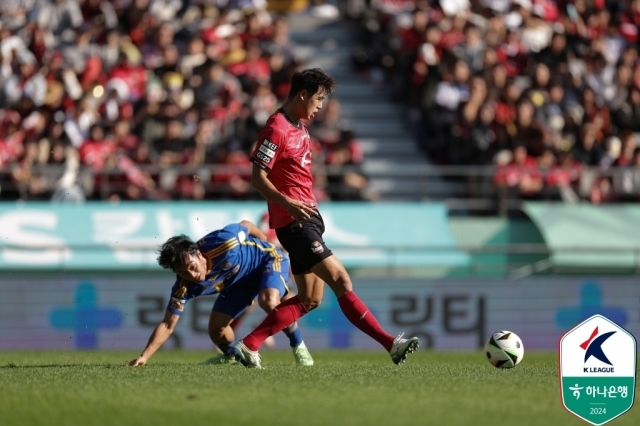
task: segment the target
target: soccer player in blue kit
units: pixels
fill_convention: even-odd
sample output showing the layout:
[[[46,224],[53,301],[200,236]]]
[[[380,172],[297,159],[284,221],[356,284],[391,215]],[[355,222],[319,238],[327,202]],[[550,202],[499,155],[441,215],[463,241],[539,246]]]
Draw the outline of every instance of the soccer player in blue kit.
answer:
[[[142,366],[166,342],[178,322],[189,299],[204,295],[219,294],[213,305],[208,328],[210,338],[224,354],[204,362],[208,364],[236,363],[234,357],[227,353],[235,337],[231,325],[233,320],[239,316],[258,298],[259,305],[268,313],[282,301],[292,297],[286,285],[290,266],[288,256],[279,248],[273,245],[259,228],[249,221],[241,221],[210,233],[196,243],[183,235],[171,237],[160,248],[158,262],[163,268],[172,270],[177,276],[164,319],[157,325],[141,355],[130,362],[130,366]],[[297,322],[283,330],[289,339],[297,364],[307,366],[313,365],[313,360],[302,339]]]

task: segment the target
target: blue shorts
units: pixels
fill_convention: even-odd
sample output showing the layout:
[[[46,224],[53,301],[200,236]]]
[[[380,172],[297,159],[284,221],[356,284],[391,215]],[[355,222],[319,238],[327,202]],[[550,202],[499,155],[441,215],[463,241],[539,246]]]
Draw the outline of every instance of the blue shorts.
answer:
[[[262,289],[273,288],[279,291],[281,298],[285,296],[289,291],[287,284],[290,268],[290,261],[286,255],[279,263],[278,271],[274,270],[272,261],[268,263],[263,271],[254,277],[249,277],[246,283],[238,283],[227,290],[219,294],[213,306],[212,311],[219,312],[230,316],[235,319],[245,311],[254,301]]]

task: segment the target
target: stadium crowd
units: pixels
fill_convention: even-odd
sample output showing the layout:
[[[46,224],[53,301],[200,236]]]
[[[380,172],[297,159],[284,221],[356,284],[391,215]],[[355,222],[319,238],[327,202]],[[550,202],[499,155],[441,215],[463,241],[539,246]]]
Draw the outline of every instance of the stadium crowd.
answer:
[[[410,104],[410,116],[424,152],[439,165],[495,165],[492,181],[508,194],[527,199],[561,199],[567,201],[589,200],[594,203],[639,199],[640,192],[640,61],[638,54],[638,26],[640,22],[640,0],[380,0],[360,17],[361,41],[353,56],[356,67],[379,84],[392,84],[394,95]]]
[[[234,2],[195,0],[5,0],[0,3],[0,200],[87,200],[247,199],[258,196],[250,186],[250,154],[259,130],[287,95],[291,74],[303,66],[304,59],[290,38],[287,18],[267,11],[264,0],[238,0]],[[325,170],[362,161],[355,135],[333,125],[335,118],[321,116],[312,125],[318,199],[360,199],[367,182],[362,174],[351,180],[327,174]]]

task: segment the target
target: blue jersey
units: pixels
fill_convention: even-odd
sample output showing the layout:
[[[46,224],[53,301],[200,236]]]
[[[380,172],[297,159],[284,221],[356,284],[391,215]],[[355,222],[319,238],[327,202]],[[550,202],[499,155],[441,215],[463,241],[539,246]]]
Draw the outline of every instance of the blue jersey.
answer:
[[[285,257],[283,252],[270,243],[249,235],[248,230],[245,226],[235,223],[210,233],[197,242],[198,248],[207,261],[207,272],[205,280],[199,283],[188,281],[178,276],[171,292],[171,297],[166,310],[177,315],[181,314],[187,301],[192,298],[203,295],[209,295],[227,291],[232,288],[242,286],[259,286],[262,275],[266,269],[271,269],[275,272],[281,271],[281,263]]]

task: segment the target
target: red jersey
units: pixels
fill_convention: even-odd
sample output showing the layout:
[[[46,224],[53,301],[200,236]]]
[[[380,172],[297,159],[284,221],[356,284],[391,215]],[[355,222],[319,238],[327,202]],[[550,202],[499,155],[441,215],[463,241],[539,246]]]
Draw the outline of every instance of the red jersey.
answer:
[[[270,116],[258,137],[258,143],[251,157],[251,162],[264,170],[268,173],[268,178],[278,191],[290,198],[307,203],[317,204],[313,191],[312,169],[310,139],[306,127],[301,123],[299,128],[293,125],[286,117],[281,109]],[[284,207],[268,200],[269,218],[269,224],[271,228],[278,228],[286,226],[294,220]]]

